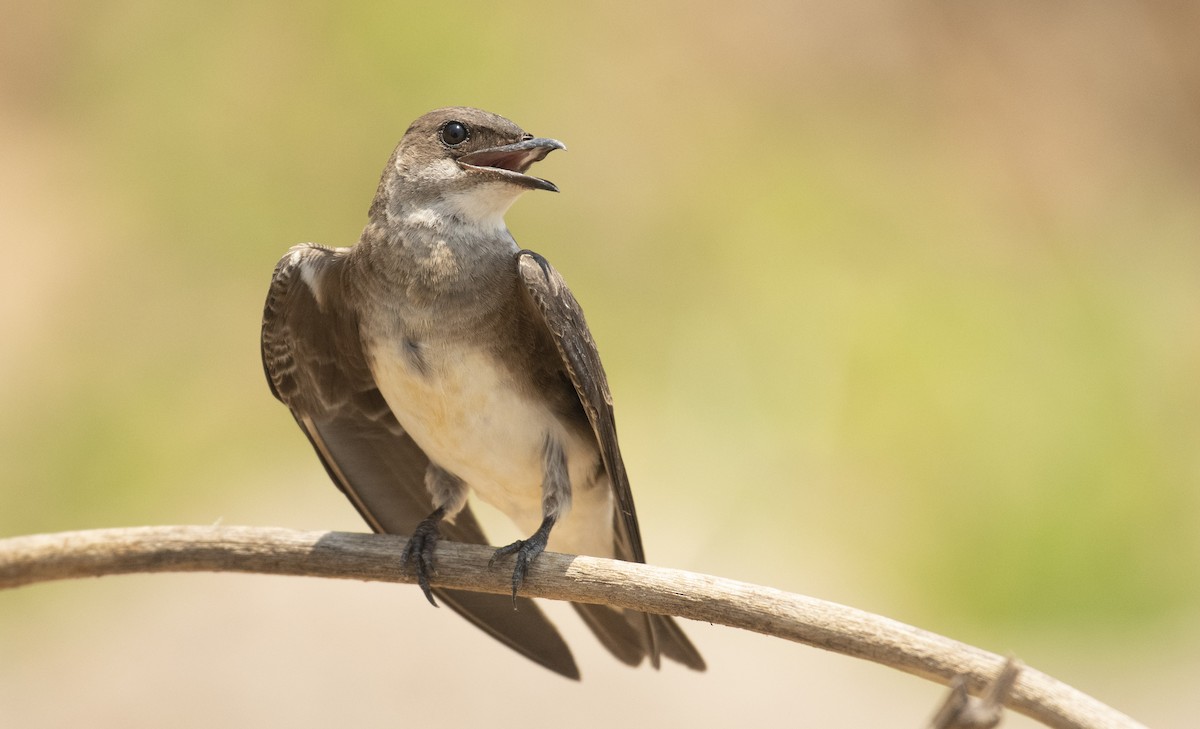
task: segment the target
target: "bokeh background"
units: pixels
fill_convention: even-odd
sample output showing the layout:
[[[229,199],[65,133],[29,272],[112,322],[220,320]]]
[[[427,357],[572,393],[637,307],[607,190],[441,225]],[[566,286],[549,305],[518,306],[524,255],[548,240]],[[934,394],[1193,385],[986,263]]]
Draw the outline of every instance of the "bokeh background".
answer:
[[[123,525],[231,523],[365,531],[262,378],[257,341],[262,299],[275,261],[295,242],[354,243],[384,162],[411,119],[438,105],[484,106],[570,146],[538,167],[563,193],[526,195],[507,217],[518,241],[550,257],[582,300],[606,361],[651,562],[775,586],[858,606],[1020,658],[1156,727],[1191,725],[1200,660],[1200,60],[1198,5],[1187,2],[915,2],[461,3],[4,2],[0,31],[0,536]],[[480,726],[922,726],[943,694],[939,687],[880,667],[726,628],[687,624],[711,670],[630,671],[604,655],[568,610],[556,609],[586,678],[574,685],[532,666],[405,587],[235,575],[154,575],[53,584],[0,593],[0,726]]]

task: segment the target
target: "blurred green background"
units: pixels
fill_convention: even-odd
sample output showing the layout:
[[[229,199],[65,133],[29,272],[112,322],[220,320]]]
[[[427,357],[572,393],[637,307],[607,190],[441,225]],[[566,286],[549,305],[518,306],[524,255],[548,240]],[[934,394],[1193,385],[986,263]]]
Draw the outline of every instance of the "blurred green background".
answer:
[[[265,384],[256,349],[261,306],[274,262],[295,242],[353,243],[386,159],[411,119],[438,105],[480,105],[569,146],[537,167],[563,193],[526,195],[507,216],[517,241],[548,256],[572,283],[605,356],[651,562],[733,577],[852,604],[1021,658],[1154,726],[1187,725],[1200,645],[1200,60],[1194,2],[804,2],[614,4],[5,2],[0,17],[0,536],[120,525],[231,523],[365,530]],[[711,663],[709,673],[629,671],[604,656],[569,614],[559,612],[586,679],[573,686],[533,667],[404,588],[228,575],[112,578],[0,592],[0,725],[17,726],[397,725],[427,721],[529,727],[571,705],[589,712],[574,725],[787,723],[814,726],[921,726],[941,689],[885,669],[724,628],[686,626]]]

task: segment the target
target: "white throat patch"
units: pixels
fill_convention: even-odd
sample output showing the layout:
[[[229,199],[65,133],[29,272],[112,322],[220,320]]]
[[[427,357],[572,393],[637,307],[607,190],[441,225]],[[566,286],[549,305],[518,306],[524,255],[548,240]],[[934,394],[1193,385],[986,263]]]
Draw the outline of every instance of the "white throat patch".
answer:
[[[521,187],[500,181],[490,182],[474,185],[470,190],[453,193],[446,197],[447,211],[458,215],[465,220],[485,228],[502,229],[506,227],[503,218],[506,212],[524,191]]]
[[[502,230],[506,228],[503,218],[508,209],[525,190],[523,187],[500,180],[462,179],[470,175],[453,160],[445,159],[426,167],[421,173],[421,182],[435,189],[448,190],[437,200],[405,214],[405,223],[434,227],[438,227],[452,217],[485,230]],[[466,182],[465,189],[454,189]]]

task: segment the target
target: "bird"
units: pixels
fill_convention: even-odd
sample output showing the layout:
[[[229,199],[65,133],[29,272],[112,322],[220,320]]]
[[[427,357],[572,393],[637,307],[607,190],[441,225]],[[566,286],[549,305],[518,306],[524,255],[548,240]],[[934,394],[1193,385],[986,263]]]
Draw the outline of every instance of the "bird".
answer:
[[[541,255],[518,247],[503,217],[526,190],[559,191],[552,182],[528,174],[529,167],[565,145],[554,139],[532,136],[504,116],[461,105],[437,109],[414,120],[386,163],[358,243],[345,248],[305,243],[291,247],[275,267],[264,308],[261,337],[262,362],[272,394],[287,406],[330,476],[375,533],[410,535],[399,562],[413,569],[425,597],[436,606],[439,600],[505,645],[564,677],[579,680],[579,669],[561,634],[533,601],[518,594],[528,567],[543,550],[646,562],[630,485],[617,440],[612,397],[595,343],[580,306],[559,272]],[[492,562],[513,561],[512,597],[430,587],[438,539],[488,544],[467,500],[471,494],[506,514],[527,537],[496,550]],[[658,669],[662,655],[696,671],[706,669],[701,655],[673,618],[600,605],[572,604],[587,626],[617,659],[634,667],[647,660]]]

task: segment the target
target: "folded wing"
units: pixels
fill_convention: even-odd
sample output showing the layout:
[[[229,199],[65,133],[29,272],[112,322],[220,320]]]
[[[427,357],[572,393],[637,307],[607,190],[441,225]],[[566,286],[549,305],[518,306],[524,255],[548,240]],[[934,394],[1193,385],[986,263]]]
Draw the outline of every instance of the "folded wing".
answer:
[[[627,561],[646,562],[632,494],[617,440],[612,398],[598,352],[580,306],[560,274],[540,255],[525,249],[518,254],[518,266],[531,309],[545,326],[554,341],[595,435],[615,498],[614,527],[615,555]],[[658,666],[660,653],[695,670],[704,670],[705,664],[699,653],[671,617],[617,610],[608,606],[574,604],[585,621],[605,646],[621,660],[635,665],[647,654],[652,664]]]

